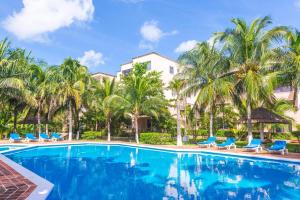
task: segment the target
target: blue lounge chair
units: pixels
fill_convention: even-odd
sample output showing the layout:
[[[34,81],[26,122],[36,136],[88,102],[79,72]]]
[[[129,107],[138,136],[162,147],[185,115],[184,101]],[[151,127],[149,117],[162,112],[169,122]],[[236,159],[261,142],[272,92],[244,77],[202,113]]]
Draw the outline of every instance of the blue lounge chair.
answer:
[[[256,150],[254,151],[259,152],[259,150],[262,151],[261,140],[262,139],[252,139],[250,143],[242,148],[245,148],[243,149],[252,150]]]
[[[288,154],[288,149],[286,147],[287,144],[286,141],[282,140],[279,140],[275,141],[273,145],[267,149],[267,151],[272,152],[280,152],[283,156],[285,153]]]
[[[43,142],[46,141],[50,141],[50,137],[45,133],[40,133],[39,136],[39,140]]]
[[[205,146],[210,147],[216,145],[215,141],[216,143],[216,137],[210,137],[205,141],[196,143],[200,146]]]
[[[62,136],[57,133],[52,133],[51,138],[51,140],[57,142],[55,141],[62,140],[64,139],[61,137]]]
[[[217,144],[217,147],[220,148],[225,148],[230,149],[232,146],[235,150],[236,149],[235,140],[235,138],[229,137],[226,141],[220,144]]]
[[[31,133],[27,133],[25,137],[25,141],[29,142],[32,141],[37,141],[37,138]]]
[[[10,136],[9,141],[12,142],[20,142],[21,140],[20,136],[18,135],[20,134],[15,133],[11,133]]]

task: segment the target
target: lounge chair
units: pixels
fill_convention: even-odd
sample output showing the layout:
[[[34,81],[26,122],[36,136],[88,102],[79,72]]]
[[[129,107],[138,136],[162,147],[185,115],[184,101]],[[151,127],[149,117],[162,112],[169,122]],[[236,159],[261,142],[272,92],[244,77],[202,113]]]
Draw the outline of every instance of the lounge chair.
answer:
[[[59,140],[63,140],[63,138],[57,133],[52,133],[51,138],[52,141],[57,142]]]
[[[205,146],[210,147],[216,145],[215,141],[216,143],[216,137],[210,137],[205,141],[196,143],[200,146]]]
[[[229,150],[232,146],[235,150],[236,149],[235,140],[235,138],[229,137],[226,141],[220,144],[217,144],[217,147],[220,148],[227,148]]]
[[[39,141],[43,141],[42,142],[46,141],[50,141],[50,137],[45,133],[40,133],[39,136]]]
[[[27,133],[25,137],[25,141],[28,142],[33,141],[37,141],[37,138],[31,133]]]
[[[267,151],[272,152],[280,152],[283,156],[285,153],[288,154],[288,149],[286,147],[287,144],[286,141],[282,140],[279,140],[275,141],[273,145],[267,149]]]
[[[250,143],[242,148],[245,148],[243,149],[251,150],[255,150],[257,152],[262,151],[261,140],[262,139],[252,139]]]
[[[21,140],[20,136],[18,135],[20,134],[15,133],[11,133],[10,135],[9,142],[20,142]]]

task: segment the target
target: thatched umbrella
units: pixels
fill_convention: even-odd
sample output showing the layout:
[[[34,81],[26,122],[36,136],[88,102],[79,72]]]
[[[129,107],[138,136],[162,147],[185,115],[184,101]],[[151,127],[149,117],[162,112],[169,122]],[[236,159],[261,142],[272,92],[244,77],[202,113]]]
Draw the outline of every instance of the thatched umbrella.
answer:
[[[265,108],[261,107],[253,110],[251,114],[251,123],[254,124],[260,124],[260,136],[263,141],[264,138],[264,124],[287,124],[291,125],[291,121],[290,121],[279,115]],[[239,121],[241,123],[247,124],[247,116],[242,116]]]

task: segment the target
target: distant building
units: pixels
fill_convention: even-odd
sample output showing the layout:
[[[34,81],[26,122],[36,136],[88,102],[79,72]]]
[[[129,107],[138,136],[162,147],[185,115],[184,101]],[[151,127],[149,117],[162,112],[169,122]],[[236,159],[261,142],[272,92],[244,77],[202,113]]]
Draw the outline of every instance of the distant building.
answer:
[[[179,71],[179,64],[175,61],[159,54],[155,52],[153,52],[146,54],[132,58],[133,59],[129,62],[121,65],[121,70],[117,74],[117,79],[120,79],[120,74],[127,75],[131,71],[135,63],[147,63],[147,69],[150,71],[156,71],[161,72],[161,79],[164,84],[164,94],[166,98],[166,99],[171,100],[176,98],[175,94],[169,88],[168,90],[169,83],[173,78]],[[195,97],[190,97],[186,99],[186,103],[189,104],[194,104],[195,100]],[[176,112],[175,108],[170,108],[170,111],[173,116]]]
[[[107,79],[111,80],[117,77],[115,76],[110,74],[99,72],[92,74],[92,77],[97,80],[101,82],[102,81],[104,80],[102,79]]]
[[[291,102],[293,102],[294,96],[294,92],[291,87],[280,87],[274,91],[274,94],[277,99],[282,99],[287,100]],[[299,111],[300,105],[299,99],[300,97],[300,91],[298,91],[298,94],[296,98],[295,104],[296,108],[298,108],[296,112],[290,111],[289,111],[285,113],[286,115],[287,116],[293,119],[294,119],[294,127],[293,127],[294,129],[296,124],[300,124],[300,109]]]

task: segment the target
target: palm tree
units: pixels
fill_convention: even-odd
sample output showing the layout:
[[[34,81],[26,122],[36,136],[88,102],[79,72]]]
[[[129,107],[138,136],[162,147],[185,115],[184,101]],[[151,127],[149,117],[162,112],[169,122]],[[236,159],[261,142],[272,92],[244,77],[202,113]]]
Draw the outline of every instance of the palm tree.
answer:
[[[176,97],[176,104],[177,122],[177,146],[182,146],[182,137],[181,133],[180,114],[180,102],[181,98],[180,93],[183,89],[184,85],[184,81],[182,79],[174,78],[169,84],[169,89],[170,89],[175,93]]]
[[[51,69],[53,70],[52,74],[55,76],[51,77],[59,84],[56,85],[58,90],[56,94],[60,97],[65,106],[66,105],[68,112],[68,121],[69,139],[71,142],[73,131],[73,111],[80,108],[81,102],[81,96],[85,89],[88,77],[88,72],[86,67],[80,65],[78,61],[71,58],[67,58],[63,63],[63,64],[58,67]]]
[[[282,73],[280,77],[283,85],[290,85],[293,90],[294,95],[293,96],[293,102],[297,109],[298,105],[297,104],[298,98],[297,100],[298,94],[298,90],[300,87],[300,32],[297,30],[291,30],[287,28],[286,27],[285,34],[286,44],[282,47],[278,47],[280,48],[276,49],[276,53],[278,61],[279,62],[281,63],[281,67]]]
[[[223,76],[228,69],[229,63],[227,59],[219,52],[212,46],[205,42],[198,44],[194,49],[180,56],[180,60],[182,64],[188,66],[183,69],[182,76],[187,78],[186,79],[187,88],[185,89],[185,93],[190,94],[196,95],[196,102],[201,106],[205,107],[209,110],[210,116],[210,125],[209,132],[210,136],[213,136],[213,127],[215,108],[217,104],[225,101],[229,97],[230,97],[233,89],[233,85],[232,81],[229,76]]]
[[[232,69],[228,74],[233,75],[236,80],[235,85],[235,91],[239,97],[246,100],[247,125],[248,131],[248,141],[251,141],[252,137],[251,111],[257,102],[264,99],[269,99],[274,88],[274,84],[278,73],[273,71],[272,65],[274,65],[271,48],[274,40],[278,39],[283,33],[284,27],[276,27],[266,31],[266,27],[272,23],[271,18],[267,16],[265,17],[256,19],[248,25],[244,20],[238,18],[231,20],[235,26],[234,30],[230,28],[221,33],[216,33],[216,37],[222,42],[224,42],[224,47],[229,55]]]
[[[139,119],[144,115],[158,117],[159,112],[166,103],[163,94],[162,87],[163,89],[163,84],[160,78],[160,73],[153,71],[147,72],[147,64],[136,63],[134,66],[132,71],[126,76],[122,76],[121,82],[121,86],[123,91],[123,103],[122,101],[123,108],[126,112],[132,119],[132,125],[135,129],[135,138],[137,143],[139,143]]]
[[[116,90],[115,79],[112,80],[106,79],[103,80],[102,89],[102,100],[103,98],[102,105],[102,110],[106,119],[106,126],[108,134],[107,141],[111,141],[111,123],[113,116],[114,116],[122,109],[118,109],[122,106],[119,103],[119,96],[116,95]]]

